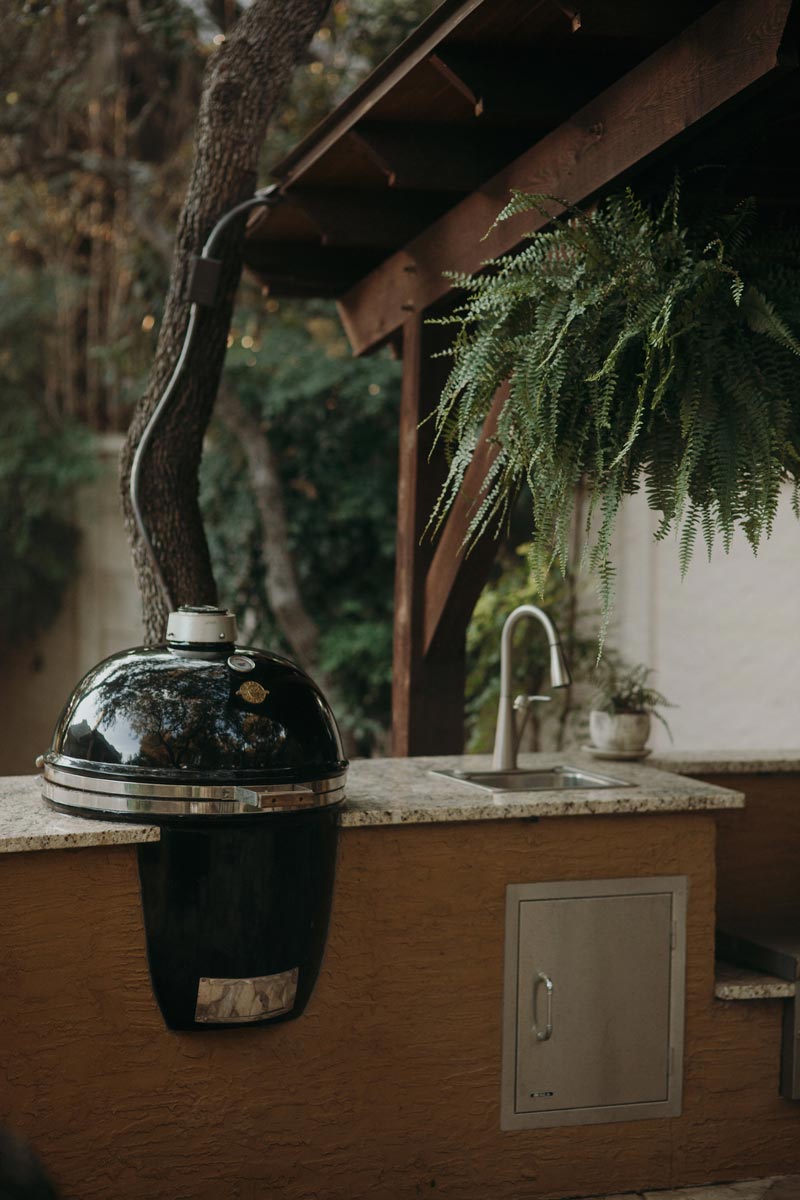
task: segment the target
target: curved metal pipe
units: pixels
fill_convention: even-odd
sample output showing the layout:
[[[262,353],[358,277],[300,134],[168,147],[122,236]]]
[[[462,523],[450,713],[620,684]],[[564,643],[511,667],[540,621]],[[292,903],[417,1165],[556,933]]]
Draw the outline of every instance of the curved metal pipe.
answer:
[[[189,355],[198,320],[200,304],[196,299],[191,305],[187,325],[181,350],[172,373],[143,430],[132,461],[129,492],[134,521],[146,550],[152,569],[165,598],[169,612],[174,608],[173,601],[146,525],[139,499],[139,494],[143,461],[156,427],[163,416],[173,396]],[[258,191],[250,198],[234,206],[217,221],[206,240],[200,256],[200,260],[209,260],[223,230],[242,213],[258,206],[272,207],[279,203],[283,197],[278,191],[278,184],[273,184]]]

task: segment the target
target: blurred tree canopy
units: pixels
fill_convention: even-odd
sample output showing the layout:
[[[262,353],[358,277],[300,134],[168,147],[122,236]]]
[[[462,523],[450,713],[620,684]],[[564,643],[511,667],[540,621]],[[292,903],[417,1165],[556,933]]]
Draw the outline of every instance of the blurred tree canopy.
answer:
[[[51,409],[82,418],[94,429],[123,429],[149,363],[166,285],[173,234],[191,158],[193,130],[204,64],[239,9],[227,0],[24,0],[5,15],[0,119],[0,217],[2,221],[2,267],[24,271],[32,292],[50,292],[54,304],[42,361],[42,378]],[[313,40],[309,61],[297,72],[286,104],[263,149],[263,175],[304,134],[437,5],[430,0],[335,0],[326,22]]]
[[[123,431],[150,362],[165,292],[174,227],[191,160],[192,134],[204,62],[237,18],[239,7],[228,0],[25,0],[6,15],[3,79],[0,102],[0,267],[17,319],[0,356],[0,517],[9,603],[0,613],[0,632],[9,635],[12,611],[26,610],[41,625],[54,616],[77,554],[66,502],[71,486],[92,474],[92,457],[78,429]],[[399,366],[387,357],[355,362],[342,342],[332,305],[268,300],[246,280],[232,331],[225,385],[262,429],[276,453],[286,513],[286,537],[305,606],[318,629],[318,669],[335,682],[338,710],[357,747],[367,751],[388,721]],[[263,177],[280,157],[437,5],[433,0],[335,0],[264,146]],[[253,639],[288,647],[266,597],[263,544],[241,447],[221,420],[210,431],[201,489],[222,600],[237,606]],[[44,578],[48,581],[46,605],[26,607]],[[26,520],[14,509],[18,494],[26,496]]]
[[[63,590],[69,578],[77,546],[77,532],[68,517],[68,503],[74,486],[91,478],[96,470],[87,435],[78,424],[61,420],[59,414],[51,411],[41,393],[41,352],[53,306],[52,296],[41,287],[42,280],[29,278],[23,270],[0,273],[0,372],[2,376],[2,396],[0,400],[0,559],[4,582],[0,592],[0,630],[7,640],[23,638],[48,623],[57,615]]]
[[[199,75],[192,14],[179,5],[25,1],[5,11],[2,85],[0,89],[0,277],[3,281],[3,336],[0,354],[0,532],[5,583],[0,618],[0,636],[33,635],[57,615],[64,589],[78,565],[78,533],[70,512],[71,490],[97,472],[89,431],[121,430],[148,363],[173,214],[185,163]]]
[[[328,315],[310,317],[306,308],[304,323],[284,316],[279,339],[267,325],[263,340],[243,332],[230,349],[226,383],[255,415],[276,456],[288,517],[288,537],[304,605],[319,625],[317,666],[335,687],[337,713],[343,713],[357,748],[370,749],[387,723],[390,704],[396,482],[398,365],[386,357],[352,360],[337,321]],[[267,568],[263,534],[249,486],[244,485],[246,463],[242,446],[220,420],[212,428],[204,458],[202,499],[214,557],[225,600],[241,614],[248,639],[292,656],[292,651],[270,607],[265,587]]]
[[[191,160],[191,141],[204,63],[240,11],[230,0],[23,0],[6,14],[3,81],[0,93],[0,295],[3,318],[0,363],[0,549],[5,577],[0,636],[29,633],[53,618],[76,559],[76,531],[69,520],[69,492],[95,470],[87,431],[123,430],[151,360],[168,276],[173,232]],[[331,304],[269,299],[246,277],[232,328],[224,388],[272,456],[285,525],[282,535],[313,637],[316,674],[329,682],[352,751],[381,748],[390,702],[399,364],[384,355],[353,361]],[[286,624],[271,607],[268,584],[270,544],[254,496],[251,456],[222,405],[207,440],[200,490],[221,599],[238,610],[247,639],[293,654]],[[335,0],[264,147],[263,175],[437,4],[429,0]],[[472,749],[490,749],[496,708],[500,629],[509,610],[532,595],[512,524],[510,544],[476,610],[469,636],[468,727]],[[543,746],[580,733],[573,703],[550,704],[531,733]],[[556,586],[547,601],[567,641],[577,638],[575,594],[570,581]],[[530,637],[519,655],[519,690],[539,691],[544,683],[543,647]],[[573,644],[573,665],[588,667],[584,642]]]

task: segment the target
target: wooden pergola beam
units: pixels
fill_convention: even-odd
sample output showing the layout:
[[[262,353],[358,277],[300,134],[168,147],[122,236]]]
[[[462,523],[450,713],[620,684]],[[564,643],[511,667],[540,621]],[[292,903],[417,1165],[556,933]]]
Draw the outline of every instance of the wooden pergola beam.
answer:
[[[497,422],[508,394],[508,388],[505,384],[499,391],[487,417],[476,449],[458,494],[436,542],[436,548],[425,579],[423,653],[429,656],[444,631],[465,630],[501,543],[487,531],[473,544],[467,543],[471,523],[484,497],[484,486],[487,473],[499,450],[497,443],[491,440],[496,430]]]
[[[355,354],[364,353],[389,338],[414,311],[422,313],[446,294],[452,286],[444,271],[474,272],[489,258],[513,249],[526,233],[546,223],[532,213],[503,223],[481,242],[512,189],[555,195],[569,203],[583,202],[745,92],[797,67],[796,55],[782,54],[782,42],[794,0],[724,0],[628,73],[388,259],[346,293],[339,302],[340,314]]]

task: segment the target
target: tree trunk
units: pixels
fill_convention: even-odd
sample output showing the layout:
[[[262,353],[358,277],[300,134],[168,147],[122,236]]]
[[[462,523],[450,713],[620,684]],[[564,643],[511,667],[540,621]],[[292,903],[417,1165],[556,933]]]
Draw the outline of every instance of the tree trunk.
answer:
[[[247,460],[249,484],[261,523],[263,555],[266,571],[265,583],[268,603],[278,625],[294,656],[302,668],[313,677],[320,688],[328,697],[335,690],[332,682],[319,668],[317,651],[320,631],[305,609],[290,549],[284,501],[276,456],[268,439],[258,421],[232,391],[222,388],[218,403],[218,415],[237,439]]]
[[[135,450],[146,424],[172,372],[183,341],[190,305],[186,295],[192,262],[219,217],[253,193],[256,185],[257,165],[268,122],[291,75],[328,7],[328,0],[253,0],[227,40],[212,54],[205,75],[197,125],[195,160],[177,231],[171,278],[155,355],[145,394],[136,408],[121,456],[122,503],[142,600],[146,640],[163,640],[168,607],[134,524],[129,494],[130,471]],[[240,276],[245,217],[226,230],[216,254],[224,263],[215,307],[201,310],[192,349],[168,412],[159,423],[142,467],[141,505],[173,604],[213,604],[218,599],[198,502],[198,473],[203,439],[210,417],[223,365],[235,294]]]
[[[262,551],[266,572],[265,586],[270,609],[297,662],[312,678],[335,709],[341,710],[335,680],[320,667],[318,660],[319,628],[305,609],[289,543],[287,518],[277,459],[268,438],[259,423],[233,391],[223,387],[218,398],[218,415],[240,444],[248,466],[248,479],[262,528]],[[360,752],[352,729],[343,724],[340,729],[346,756],[352,757]]]

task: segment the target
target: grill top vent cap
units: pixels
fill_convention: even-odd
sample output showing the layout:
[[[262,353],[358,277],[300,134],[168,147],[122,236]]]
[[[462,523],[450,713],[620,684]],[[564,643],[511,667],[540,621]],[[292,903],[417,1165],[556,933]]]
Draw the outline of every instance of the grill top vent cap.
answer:
[[[169,614],[166,638],[168,644],[224,645],[235,643],[237,635],[236,620],[235,615],[229,611],[211,606],[181,606],[177,611]]]

